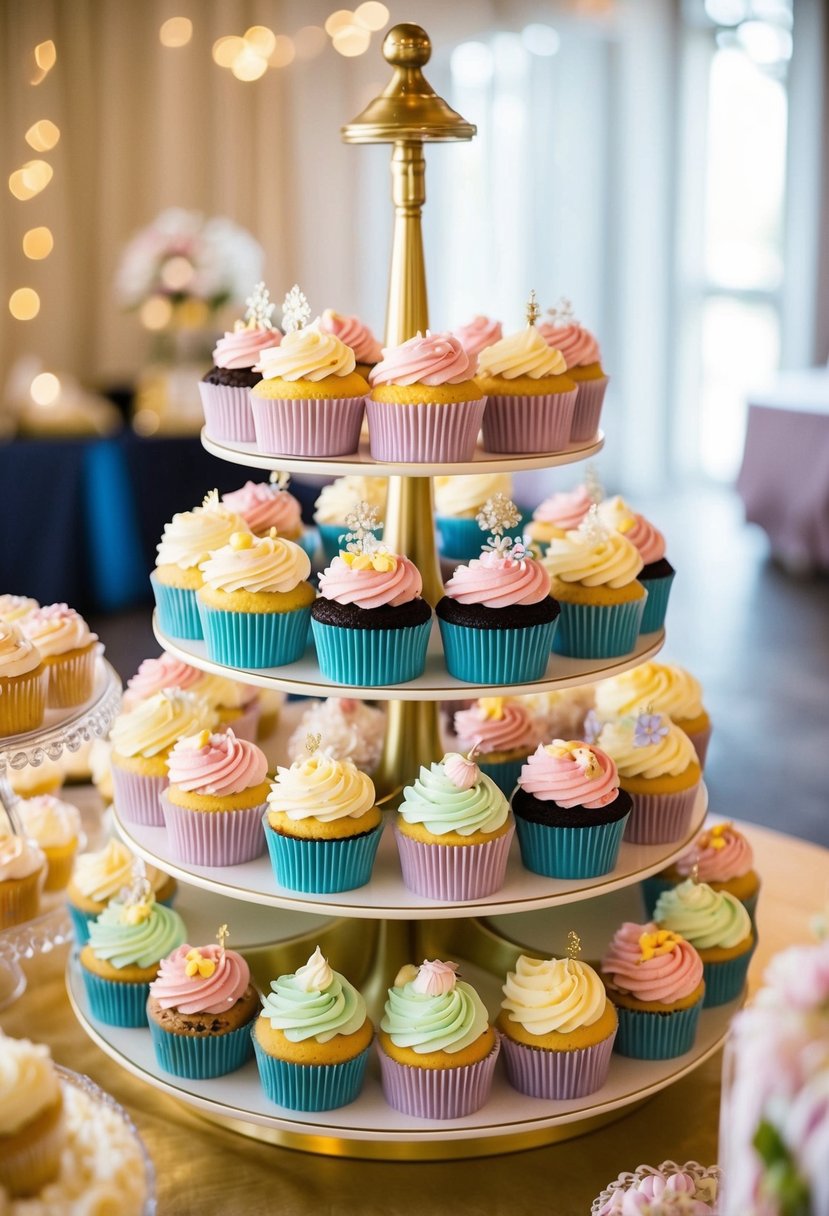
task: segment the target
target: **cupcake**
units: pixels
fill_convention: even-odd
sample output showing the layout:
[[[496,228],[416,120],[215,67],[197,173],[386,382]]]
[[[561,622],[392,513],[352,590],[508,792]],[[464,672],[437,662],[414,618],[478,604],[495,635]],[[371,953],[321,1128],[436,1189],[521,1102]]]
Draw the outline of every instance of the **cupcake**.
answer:
[[[279,480],[279,475],[272,475],[271,481],[256,483],[248,480],[240,489],[224,494],[221,500],[224,505],[241,517],[251,532],[258,537],[268,536],[272,527],[283,537],[299,543],[302,537],[301,504],[285,487],[284,480]]]
[[[218,492],[213,490],[205,498],[202,506],[187,512],[177,513],[165,527],[158,548],[158,563],[150,578],[155,598],[160,629],[175,638],[200,640],[203,635],[195,593],[204,583],[200,565],[212,552],[227,544],[234,533],[248,531],[242,518],[219,502]]]
[[[441,557],[461,561],[477,558],[480,552],[480,529],[476,518],[489,499],[498,493],[509,499],[512,495],[512,476],[506,473],[435,477],[434,484],[436,523],[440,539]],[[521,540],[524,515],[520,515],[518,521],[505,533],[515,540]]]
[[[33,610],[20,623],[21,632],[34,644],[48,673],[47,708],[67,708],[81,704],[90,698],[94,689],[96,655],[102,648],[82,617],[64,603],[56,603]]]
[[[63,1101],[59,1079],[47,1046],[0,1034],[0,1196],[11,1201],[3,1210],[11,1212],[19,1209],[14,1200],[34,1196],[57,1177],[60,1169],[64,1140]],[[46,1206],[38,1203],[35,1207],[44,1211]]]
[[[704,1008],[714,1007],[737,999],[743,991],[749,963],[756,943],[750,917],[742,903],[727,891],[715,891],[706,884],[689,879],[661,894],[654,909],[654,920],[659,927],[678,933],[694,946],[702,959],[705,983]]]
[[[83,838],[80,814],[76,806],[50,795],[42,795],[18,802],[16,809],[24,834],[35,841],[43,851],[47,862],[47,871],[43,889],[47,892],[61,891],[66,887],[70,878],[75,854]]]
[[[299,546],[280,537],[272,528],[270,536],[258,539],[247,532],[234,533],[226,545],[212,553],[201,565],[204,581],[196,596],[208,658],[228,666],[256,669],[288,665],[300,658],[306,649],[311,605],[315,597],[314,589],[307,580],[311,572],[310,559]]]
[[[484,349],[501,340],[503,336],[503,331],[501,322],[489,318],[478,313],[469,323],[455,327],[451,332],[457,337],[470,359],[476,359]]]
[[[718,1166],[703,1167],[696,1162],[687,1162],[680,1167],[675,1161],[665,1161],[658,1167],[639,1165],[634,1172],[623,1172],[594,1199],[590,1210],[593,1216],[674,1216],[717,1216],[722,1198],[722,1174]]]
[[[32,611],[40,607],[39,602],[33,598],[11,594],[2,594],[0,598],[0,621],[18,623]]]
[[[619,778],[615,763],[605,752],[580,740],[555,739],[551,744],[539,746],[521,769],[512,803],[523,864],[527,869],[550,877],[568,879],[596,877],[614,870],[632,804],[631,796],[619,788]]]
[[[636,547],[620,533],[606,530],[596,517],[595,508],[593,506],[577,529],[567,532],[563,538],[553,538],[542,561],[551,578],[551,593],[559,603],[561,614],[553,645],[555,651],[570,658],[597,659],[620,657],[634,650],[648,593],[637,579],[643,563]]]
[[[500,1045],[481,998],[471,985],[457,977],[458,964],[436,960],[423,962],[420,967],[410,964],[403,967],[388,992],[378,1043],[384,1096],[389,1105],[407,1115],[429,1119],[458,1119],[478,1111],[488,1099]]]
[[[349,475],[337,479],[323,487],[315,503],[314,520],[317,526],[326,562],[333,560],[344,543],[345,534],[349,530],[346,520],[364,502],[377,509],[380,519],[385,515],[388,482],[386,478],[380,477]],[[382,528],[378,528],[375,535],[378,540],[382,540]]]
[[[599,347],[595,337],[574,319],[569,301],[562,301],[558,309],[549,310],[550,320],[540,322],[537,329],[549,346],[559,351],[565,360],[568,378],[575,382],[578,390],[575,402],[570,437],[571,443],[592,441],[597,432],[608,379],[602,368]]]
[[[584,483],[577,486],[571,491],[555,492],[543,501],[535,510],[527,530],[528,537],[540,545],[546,546],[554,539],[561,539],[570,531],[577,530],[597,500],[594,484],[586,479]]]
[[[152,696],[116,718],[111,730],[112,751],[110,757],[115,804],[120,815],[130,822],[160,827],[164,825],[160,796],[167,783],[167,756],[179,738],[216,726],[216,715],[206,700],[192,693],[168,689]]]
[[[263,379],[252,389],[250,397],[258,450],[264,454],[322,457],[345,455],[355,452],[358,446],[368,382],[355,371],[356,361],[353,351],[333,334],[322,330],[319,318],[305,328],[311,311],[303,294],[296,285],[284,300],[283,327],[286,331],[280,346],[264,351],[256,367]]]
[[[355,371],[367,380],[372,369],[382,358],[381,346],[369,327],[354,316],[348,316],[338,313],[331,309],[325,309],[319,319],[319,326],[322,333],[332,334],[353,351],[356,362]]]
[[[148,882],[141,880],[117,899],[111,901],[97,919],[89,925],[89,942],[81,948],[79,956],[80,968],[92,1016],[105,1024],[123,1027],[147,1027],[147,1009],[150,982],[157,977],[160,962],[186,941],[186,930],[183,922],[174,910],[156,903]]]
[[[0,621],[0,736],[31,732],[42,725],[46,707],[49,674],[38,649],[20,630],[16,624]]]
[[[444,588],[445,593],[436,606],[447,669],[455,677],[472,683],[507,684],[539,680],[545,675],[557,622],[558,606],[550,595],[550,578],[541,563],[530,557],[521,542],[513,542],[505,533],[516,521],[518,513],[513,504],[498,494],[488,502],[478,518],[480,526],[491,533],[478,558],[457,567]]]
[[[382,361],[375,366],[370,375],[371,393],[366,402],[372,458],[376,460],[442,463],[471,460],[486,404],[484,395],[474,379],[475,361],[469,358],[458,339],[450,333],[427,333],[420,333],[396,347],[384,348]]]
[[[286,698],[285,693],[270,689],[262,689],[257,692],[258,715],[255,741],[259,742],[270,739],[279,725],[282,707]]]
[[[255,436],[249,397],[250,389],[260,381],[262,375],[254,369],[264,349],[279,346],[282,336],[272,323],[274,308],[264,283],[259,282],[246,302],[245,319],[236,321],[233,329],[218,340],[213,352],[214,365],[199,384],[206,432],[213,440],[235,442],[254,442]]]
[[[404,883],[412,891],[429,899],[455,901],[480,899],[492,894],[502,887],[514,826],[507,799],[492,779],[479,769],[473,758],[451,752],[428,769],[422,766],[415,781],[404,789],[398,812],[395,831]]]
[[[182,944],[160,962],[157,976],[150,984],[146,1012],[157,1061],[166,1072],[193,1080],[207,1079],[228,1074],[242,1067],[253,1054],[251,1024],[258,1015],[260,1007],[259,996],[251,981],[248,965],[240,954],[226,948],[227,926],[222,924],[218,934],[219,943],[198,947]]]
[[[625,839],[637,844],[662,844],[681,840],[689,831],[702,772],[688,737],[663,714],[642,713],[606,723],[599,732],[597,742],[615,761],[619,773],[621,788],[633,797],[633,808],[625,832]]]
[[[606,1081],[618,1023],[615,1007],[608,999],[600,977],[592,967],[573,956],[579,948],[578,937],[571,933],[568,947],[572,956],[562,959],[543,960],[519,955],[514,971],[509,971],[502,989],[505,995],[496,1024],[502,1035],[502,1046],[508,1079],[514,1088],[532,1097],[558,1101],[584,1097],[600,1089]]]
[[[166,689],[172,689],[191,692],[205,699],[216,712],[218,724],[222,727],[232,725],[237,737],[256,741],[260,711],[260,695],[257,690],[224,676],[202,672],[168,653],[164,653],[157,657],[143,660],[135,674],[128,680],[122,703],[123,710],[133,709],[140,701]]]
[[[33,841],[19,835],[10,835],[0,839],[0,931],[32,919],[38,915],[40,897],[47,871],[46,857],[40,847]]]
[[[363,1084],[374,1028],[367,1015],[364,997],[341,975],[332,969],[317,947],[307,963],[292,974],[281,975],[270,984],[271,991],[262,998],[262,1010],[254,1025],[253,1040],[257,1063],[263,1088],[271,1102],[291,1110],[318,1111],[342,1107],[356,1100]]]
[[[539,739],[538,727],[530,712],[518,700],[501,697],[480,698],[470,706],[455,713],[453,726],[458,748],[463,753],[477,747],[476,761],[481,771],[492,778],[504,794],[509,797],[516,784],[521,767]]]
[[[49,794],[56,794],[64,783],[64,770],[61,764],[44,757],[39,765],[27,764],[19,769],[6,769],[6,776],[15,794],[21,798],[31,798]],[[65,760],[65,754],[60,760]]]
[[[114,790],[112,777],[111,756],[112,746],[109,739],[96,738],[92,742],[90,749],[90,775],[91,781],[101,798],[106,809],[112,804],[114,797]]]
[[[321,674],[327,680],[346,685],[375,686],[408,682],[424,671],[431,624],[431,606],[421,597],[422,581],[419,571],[407,557],[389,552],[374,536],[378,523],[376,510],[363,502],[348,522],[347,545],[319,576],[319,595],[311,607],[312,630]]]
[[[648,706],[655,712],[666,714],[690,738],[700,764],[704,766],[711,730],[710,718],[703,706],[701,685],[689,671],[675,664],[648,662],[607,680],[600,681],[595,687],[595,707],[599,719],[608,719],[638,712]]]
[[[253,860],[265,850],[261,824],[269,789],[266,757],[256,744],[236,737],[231,728],[224,732],[212,734],[208,730],[180,739],[173,748],[167,760],[169,783],[160,797],[172,856],[177,860],[201,866],[230,866]]]
[[[694,946],[677,934],[652,923],[640,924],[626,922],[618,929],[602,959],[601,972],[609,996],[617,1011],[620,1026],[614,1048],[619,1054],[637,1059],[669,1059],[689,1052],[693,1045],[705,990],[702,961]]]
[[[670,889],[693,875],[716,891],[726,891],[742,902],[754,922],[760,885],[760,879],[754,867],[753,851],[747,838],[729,822],[710,824],[695,839],[689,850],[663,871],[643,881],[643,893],[647,910],[651,916],[657,900],[662,891]]]
[[[311,702],[288,742],[288,754],[295,756],[301,753],[309,735],[319,735],[324,740],[327,753],[334,759],[351,759],[358,769],[369,774],[377,768],[382,754],[386,724],[385,709],[355,699],[330,697],[323,701]]]
[[[517,453],[558,452],[569,444],[577,388],[576,383],[565,374],[566,364],[560,352],[549,347],[535,325],[538,311],[533,292],[527,310],[527,324],[525,328],[484,349],[479,356],[476,380],[481,394],[486,396],[486,410],[483,421],[482,439],[485,450],[492,452]]]
[[[604,524],[622,533],[638,549],[644,564],[638,578],[649,594],[640,626],[640,632],[647,633],[663,628],[671,588],[675,574],[674,568],[665,557],[665,539],[662,533],[642,515],[632,511],[621,497],[617,496],[598,504],[598,515]]]
[[[269,809],[264,818],[266,840],[276,881],[288,890],[319,894],[339,892],[363,886],[369,881],[382,830],[382,819],[371,780],[348,759],[336,760],[324,749],[319,750],[319,736],[309,736],[306,745],[309,754],[296,760],[290,767],[279,767],[268,798]]]
[[[83,945],[89,940],[89,924],[100,916],[110,901],[132,883],[137,859],[123,843],[113,837],[102,849],[95,852],[82,854],[76,858],[67,891],[67,903],[78,944]],[[144,865],[144,876],[149,883],[157,902],[170,906],[175,896],[177,881],[151,865]]]

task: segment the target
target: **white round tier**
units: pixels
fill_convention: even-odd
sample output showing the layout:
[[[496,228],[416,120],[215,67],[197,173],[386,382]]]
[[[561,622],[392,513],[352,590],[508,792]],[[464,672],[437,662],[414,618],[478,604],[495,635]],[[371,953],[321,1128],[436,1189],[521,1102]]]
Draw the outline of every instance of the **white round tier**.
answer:
[[[122,838],[137,854],[181,881],[223,896],[296,911],[370,919],[444,919],[523,912],[587,900],[634,884],[664,868],[684,852],[704,822],[708,803],[707,789],[701,785],[688,833],[679,841],[666,845],[638,845],[623,841],[615,871],[597,878],[572,880],[553,879],[532,873],[522,866],[517,841],[513,839],[503,888],[491,896],[473,901],[446,903],[417,896],[404,886],[391,824],[386,823],[369,884],[353,890],[324,895],[298,893],[278,886],[267,855],[240,865],[217,868],[201,867],[172,859],[166,829],[126,822],[113,807],[114,822]]]
[[[289,665],[255,670],[228,666],[207,658],[204,641],[173,638],[160,629],[155,611],[152,627],[156,638],[165,650],[197,668],[222,675],[230,675],[244,683],[310,697],[344,696],[367,700],[442,701],[501,694],[513,696],[551,691],[590,683],[614,676],[647,661],[661,650],[665,637],[664,629],[639,636],[635,649],[621,658],[606,660],[570,659],[552,653],[545,677],[541,680],[504,686],[466,683],[450,675],[445,668],[438,626],[434,625],[431,633],[424,674],[404,684],[365,687],[336,684],[321,675],[313,645],[309,644],[302,658]]]
[[[561,466],[586,460],[598,453],[604,447],[604,434],[600,429],[591,442],[574,444],[555,453],[509,454],[490,453],[478,446],[471,461],[440,464],[409,462],[392,463],[376,461],[371,457],[367,441],[363,440],[357,452],[348,456],[326,458],[268,455],[259,452],[255,443],[230,443],[210,438],[203,427],[201,434],[202,445],[208,452],[225,461],[255,468],[338,477],[343,475],[388,476],[398,475],[422,477],[523,471]]]

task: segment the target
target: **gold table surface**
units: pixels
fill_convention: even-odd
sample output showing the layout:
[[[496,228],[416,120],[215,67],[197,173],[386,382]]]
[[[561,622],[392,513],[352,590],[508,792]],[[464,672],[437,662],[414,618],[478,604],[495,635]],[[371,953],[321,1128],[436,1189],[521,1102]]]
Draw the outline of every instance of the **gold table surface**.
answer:
[[[412,1216],[438,1216],[450,1211],[456,1216],[584,1216],[597,1192],[622,1170],[668,1159],[716,1162],[721,1054],[620,1121],[565,1143],[513,1155],[447,1163],[381,1163],[319,1157],[261,1144],[204,1122],[174,1100],[145,1085],[118,1067],[88,1039],[73,1017],[64,988],[65,947],[26,964],[29,988],[0,1018],[4,1032],[48,1043],[57,1062],[87,1074],[129,1108],[158,1169],[158,1216],[233,1216],[237,1213],[278,1213],[282,1216]],[[811,940],[810,922],[826,898],[829,858],[828,850],[751,825],[748,829],[763,887],[760,901],[759,944],[751,965],[750,984],[755,988],[771,955],[793,942]]]

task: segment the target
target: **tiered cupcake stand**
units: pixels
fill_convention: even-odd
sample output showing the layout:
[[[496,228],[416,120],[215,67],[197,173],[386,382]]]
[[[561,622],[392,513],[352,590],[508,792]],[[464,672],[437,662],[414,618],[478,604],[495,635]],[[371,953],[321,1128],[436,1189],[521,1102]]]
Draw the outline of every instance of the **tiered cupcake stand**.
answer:
[[[402,963],[437,957],[456,959],[495,1014],[505,973],[521,952],[562,955],[570,928],[581,936],[585,959],[597,958],[620,921],[643,916],[638,882],[667,865],[684,850],[706,817],[707,795],[702,788],[687,837],[668,846],[623,845],[615,871],[594,880],[556,881],[523,870],[515,843],[503,889],[491,898],[446,905],[412,895],[403,885],[390,826],[386,827],[371,881],[360,889],[331,896],[301,895],[278,887],[266,859],[213,871],[172,860],[164,830],[131,824],[115,814],[117,828],[135,852],[180,880],[190,904],[209,900],[232,929],[234,914],[249,922],[233,944],[256,937],[244,952],[261,987],[304,962],[316,944],[365,995],[375,1022],[381,1014],[386,990]],[[378,1069],[372,1068],[357,1102],[329,1113],[305,1114],[274,1107],[264,1096],[253,1061],[232,1076],[196,1083],[169,1076],[156,1064],[148,1032],[105,1027],[91,1017],[78,971],[70,964],[67,979],[71,1002],[82,1025],[103,1050],[144,1081],[179,1098],[210,1120],[261,1140],[317,1153],[368,1158],[446,1159],[520,1150],[566,1138],[614,1118],[702,1064],[722,1044],[733,1006],[703,1011],[694,1050],[675,1060],[644,1062],[614,1056],[607,1085],[587,1098],[564,1102],[541,1101],[516,1093],[499,1072],[489,1101],[479,1113],[451,1122],[417,1120],[396,1112],[383,1101]],[[437,708],[442,700],[551,691],[595,681],[639,664],[661,650],[664,632],[641,636],[634,653],[602,663],[551,657],[544,680],[510,687],[464,684],[446,673],[435,626],[425,673],[408,684],[383,688],[345,688],[322,679],[312,649],[289,667],[254,671],[226,667],[207,660],[202,643],[168,638],[155,623],[156,637],[165,649],[204,671],[229,674],[244,683],[307,696],[343,695],[389,702],[385,749],[374,783],[390,808],[421,765],[441,756]],[[420,216],[425,195],[423,141],[469,139],[475,131],[432,92],[420,73],[430,54],[429,38],[417,26],[398,26],[387,37],[383,52],[396,69],[392,84],[343,134],[348,142],[391,142],[395,228],[386,340],[393,345],[428,327]],[[356,472],[390,478],[384,537],[392,551],[407,554],[422,572],[425,597],[434,605],[442,592],[434,535],[432,476],[551,467],[584,460],[602,448],[600,433],[593,442],[563,452],[507,457],[478,451],[471,462],[438,466],[377,463],[365,447],[349,458],[318,460],[262,456],[249,445],[218,443],[203,435],[203,446],[222,459],[248,466],[338,476]]]

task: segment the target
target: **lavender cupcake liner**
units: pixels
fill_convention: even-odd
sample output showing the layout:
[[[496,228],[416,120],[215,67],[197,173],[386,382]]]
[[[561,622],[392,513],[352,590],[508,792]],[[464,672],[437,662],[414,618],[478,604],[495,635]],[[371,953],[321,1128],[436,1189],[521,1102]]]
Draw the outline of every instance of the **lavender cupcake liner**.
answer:
[[[553,1051],[527,1046],[502,1035],[504,1058],[508,1078],[511,1085],[520,1092],[532,1097],[556,1101],[569,1100],[584,1097],[601,1089],[607,1079],[614,1042],[618,1033],[615,1029],[609,1037],[592,1046],[571,1051]]]
[[[196,590],[174,587],[161,582],[155,574],[151,572],[150,581],[155,599],[159,625],[163,632],[175,638],[191,640],[201,640],[203,636],[197,601]]]
[[[341,1063],[325,1065],[304,1065],[281,1060],[269,1055],[259,1044],[254,1034],[253,1045],[263,1090],[270,1101],[286,1109],[308,1112],[322,1111],[343,1107],[355,1101],[363,1086],[369,1055],[368,1046],[357,1056]]]
[[[351,838],[331,839],[307,839],[286,836],[271,828],[266,813],[262,818],[270,861],[277,882],[286,889],[311,894],[325,894],[354,889],[365,885],[370,879],[383,828],[382,822],[376,829]]]
[[[496,762],[489,762],[485,756],[479,755],[474,759],[480,770],[490,777],[506,797],[510,797],[517,784],[521,769],[526,762],[527,757]]]
[[[180,861],[209,867],[235,865],[253,860],[263,854],[265,846],[261,827],[265,804],[243,809],[207,811],[192,810],[173,803],[166,795],[161,795],[161,804],[172,857]]]
[[[207,655],[211,660],[228,666],[258,669],[288,665],[301,658],[305,651],[310,617],[310,605],[282,613],[268,612],[236,612],[217,609],[205,604],[199,598],[198,608],[202,624]]]
[[[696,752],[700,766],[704,767],[706,761],[708,749],[712,733],[712,728],[710,725],[702,731],[694,732],[685,732],[690,740]]]
[[[362,629],[327,625],[312,618],[311,625],[320,671],[324,678],[341,685],[371,687],[409,682],[425,670],[426,654],[431,628],[431,617],[421,624],[389,629]]]
[[[575,389],[570,391],[532,396],[490,395],[487,399],[482,429],[482,441],[484,450],[499,453],[518,453],[557,452],[567,447],[570,441],[573,417],[577,393]]]
[[[366,401],[371,455],[376,461],[445,463],[471,460],[484,414],[487,398],[438,404],[426,402],[411,404],[391,402],[374,402],[370,396]]]
[[[152,1019],[148,1018],[150,1032],[157,1061],[164,1070],[173,1075],[194,1080],[210,1079],[231,1073],[242,1067],[253,1055],[253,1047],[250,1022],[223,1034],[199,1036],[177,1034],[166,1031]]]
[[[339,553],[340,549],[344,547],[345,537],[349,527],[344,523],[336,523],[334,524],[317,524],[324,556],[326,563],[330,563]],[[377,540],[382,540],[383,534],[383,528],[373,529],[373,534]]]
[[[432,1069],[403,1064],[391,1058],[381,1049],[379,1054],[383,1092],[387,1103],[396,1110],[413,1117],[436,1120],[457,1119],[473,1113],[485,1105],[490,1093],[495,1066],[500,1050],[500,1036],[496,1033],[496,1044],[486,1058],[473,1064],[443,1069]]]
[[[606,824],[577,827],[561,827],[536,823],[516,816],[516,827],[523,865],[530,871],[553,878],[568,879],[592,878],[611,872],[616,864],[628,816]]]
[[[222,721],[221,709],[219,711],[220,719],[219,730],[232,729],[237,738],[256,743],[260,709],[258,700],[254,699],[246,706],[238,717],[228,721]]]
[[[744,990],[748,969],[754,949],[753,947],[742,954],[732,959],[714,962],[703,962],[703,969],[705,984],[705,993],[702,1006],[707,1009],[723,1005],[739,998]]]
[[[507,832],[486,843],[456,846],[424,843],[413,839],[395,829],[395,835],[404,883],[409,890],[423,897],[446,902],[474,900],[491,895],[503,886],[510,845],[515,829],[512,823]]]
[[[250,398],[258,452],[268,455],[274,455],[330,457],[353,454],[358,449],[365,404],[364,397],[289,399],[259,397],[251,394]]]
[[[595,436],[599,426],[603,403],[609,378],[602,377],[597,379],[579,381],[570,433],[570,443],[591,441]]]
[[[108,1025],[127,1028],[139,1028],[148,1026],[146,1008],[150,986],[148,982],[124,982],[108,980],[89,971],[81,964],[80,969],[89,1004],[93,1017]]]
[[[640,629],[640,624],[648,595],[642,598],[613,605],[598,605],[578,604],[560,600],[559,625],[551,644],[554,652],[571,658],[592,659],[620,657],[629,653],[635,648]]]
[[[688,789],[665,794],[648,794],[632,793],[633,805],[624,835],[624,840],[637,844],[660,844],[678,841],[689,832],[699,782]]]
[[[209,437],[218,441],[241,442],[254,442],[256,437],[250,402],[250,391],[248,387],[219,385],[202,381],[198,384],[205,421],[205,428]]]
[[[701,997],[694,1005],[686,1009],[669,1012],[635,1010],[617,1006],[619,1025],[615,1045],[616,1054],[642,1060],[665,1060],[683,1055],[692,1049],[703,1002]]]
[[[447,670],[455,677],[470,683],[493,684],[514,684],[542,679],[546,673],[559,619],[523,628],[481,629],[448,622],[438,617]]]
[[[120,815],[129,822],[150,826],[164,827],[164,819],[160,798],[168,783],[168,776],[155,776],[136,773],[122,768],[116,763],[112,763],[113,799]]]
[[[445,516],[437,515],[436,524],[440,540],[441,555],[450,560],[467,561],[480,557],[482,540],[482,534],[479,526],[474,517],[470,518]],[[521,521],[504,534],[516,540],[521,540],[527,517],[522,513]]]
[[[667,611],[671,588],[675,575],[672,571],[667,577],[652,579],[638,578],[648,593],[647,599],[639,628],[640,633],[648,633],[656,631],[663,627]]]

